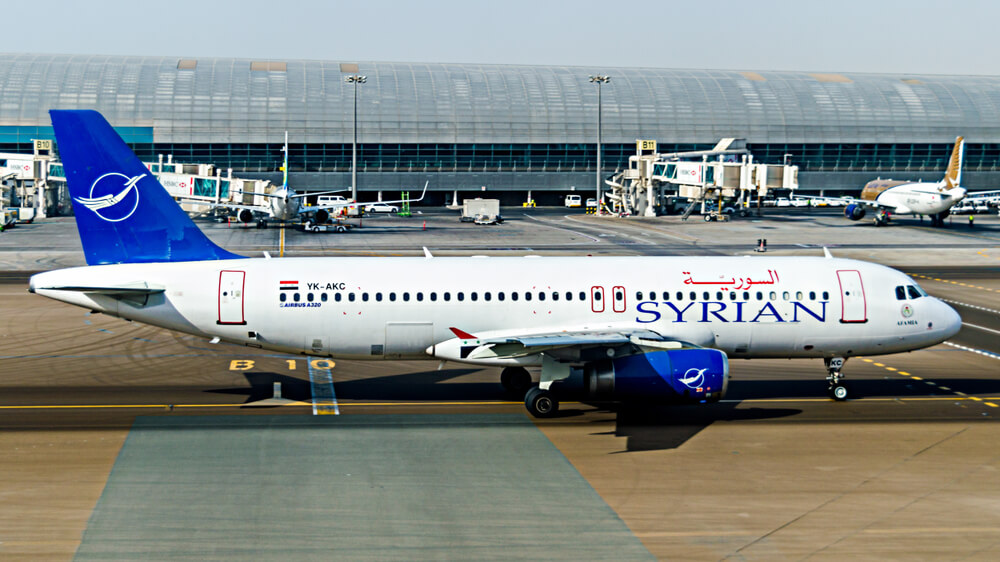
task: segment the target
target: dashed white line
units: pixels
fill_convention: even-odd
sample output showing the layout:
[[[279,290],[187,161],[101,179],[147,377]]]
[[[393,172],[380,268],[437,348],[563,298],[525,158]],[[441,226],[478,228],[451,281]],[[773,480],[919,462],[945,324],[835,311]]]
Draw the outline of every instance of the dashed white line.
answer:
[[[962,325],[970,327],[976,329],[1000,335],[1000,331],[969,323],[963,322]]]
[[[976,353],[985,356],[1000,360],[1000,355],[987,351],[973,348],[945,341],[944,344],[953,347],[966,351]]]
[[[979,310],[995,314],[1000,315],[1000,311],[980,306],[952,300],[948,299],[939,299],[948,303]]]

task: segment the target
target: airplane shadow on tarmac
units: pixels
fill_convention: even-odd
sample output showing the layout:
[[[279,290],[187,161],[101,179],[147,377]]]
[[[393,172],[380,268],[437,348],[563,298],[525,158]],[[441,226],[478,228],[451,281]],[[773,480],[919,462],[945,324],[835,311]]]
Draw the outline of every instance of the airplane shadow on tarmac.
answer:
[[[821,378],[794,380],[757,380],[731,381],[725,403],[687,405],[586,403],[616,414],[614,436],[627,438],[625,452],[660,450],[677,448],[714,422],[745,421],[787,418],[800,414],[803,410],[793,407],[756,407],[733,401],[789,398],[826,399],[826,384]],[[351,400],[425,402],[470,401],[516,401],[496,381],[451,383],[447,381],[478,371],[478,369],[447,369],[335,382],[337,398]],[[311,401],[311,386],[308,380],[271,372],[244,372],[250,387],[212,389],[205,392],[246,396],[247,403],[272,397],[274,382],[282,382],[282,397],[300,401]],[[955,395],[950,392],[933,389],[921,382],[897,377],[880,379],[848,379],[853,398],[897,398]],[[1000,379],[948,378],[947,387],[972,395],[1000,395]],[[556,416],[562,418],[580,416],[584,411],[567,403]]]

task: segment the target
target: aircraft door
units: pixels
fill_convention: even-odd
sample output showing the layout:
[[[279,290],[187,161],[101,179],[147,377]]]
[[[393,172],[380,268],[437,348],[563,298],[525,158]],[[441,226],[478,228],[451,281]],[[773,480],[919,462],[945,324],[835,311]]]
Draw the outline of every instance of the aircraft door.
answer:
[[[605,311],[604,296],[604,288],[600,286],[593,286],[590,293],[591,299],[592,312],[601,313]]]
[[[245,325],[244,310],[244,303],[245,271],[221,271],[219,280],[218,301],[218,324],[239,325]]]
[[[624,313],[626,310],[626,295],[625,288],[621,286],[616,286],[612,288],[613,306],[613,310],[617,313]]]
[[[867,322],[867,305],[861,276],[858,270],[838,270],[837,274],[841,291],[842,311],[841,323],[862,323]]]

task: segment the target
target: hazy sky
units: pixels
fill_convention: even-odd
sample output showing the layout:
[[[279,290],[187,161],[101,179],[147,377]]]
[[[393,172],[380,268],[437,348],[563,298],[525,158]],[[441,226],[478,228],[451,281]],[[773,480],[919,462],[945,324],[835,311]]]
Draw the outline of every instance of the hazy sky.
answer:
[[[976,1],[782,0],[642,1],[621,2],[586,0],[429,0],[409,2],[378,0],[355,1],[245,0],[239,2],[118,0],[50,1],[37,4],[38,14],[8,15],[1,41],[5,51],[39,53],[169,55],[353,61],[436,62],[562,65],[582,66],[595,70],[626,66],[638,67],[879,72],[883,73],[1000,74],[1000,54],[995,37],[1000,20],[1000,1]],[[20,2],[24,12],[32,4]]]

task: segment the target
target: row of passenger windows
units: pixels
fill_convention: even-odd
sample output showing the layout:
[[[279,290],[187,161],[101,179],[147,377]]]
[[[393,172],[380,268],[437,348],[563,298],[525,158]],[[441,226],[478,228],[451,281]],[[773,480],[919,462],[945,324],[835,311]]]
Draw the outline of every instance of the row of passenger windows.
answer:
[[[649,300],[654,301],[661,297],[665,301],[673,300],[680,301],[685,300],[685,293],[680,291],[675,292],[672,300],[670,292],[666,291],[659,292],[653,291],[646,293],[639,291],[635,295],[638,301]],[[774,291],[766,292],[756,291],[753,295],[757,301],[769,300],[774,301],[779,299],[779,292]],[[739,292],[735,291],[728,291],[728,299],[732,301],[741,300],[747,301],[751,300],[752,293],[748,291]],[[805,296],[803,291],[790,292],[786,291],[780,293],[780,299],[787,301],[792,300],[792,295],[798,301],[803,301]],[[726,292],[718,291],[714,295],[716,301],[722,301],[726,296]],[[698,292],[690,291],[687,295],[688,300],[698,300]],[[810,291],[807,298],[812,301],[818,300],[816,291]],[[709,301],[713,295],[706,290],[702,295],[702,300]],[[822,301],[829,301],[829,295],[828,291],[822,291]]]
[[[574,297],[579,301],[587,301],[587,293],[583,291],[576,293],[569,291],[562,293],[556,291],[548,292],[499,292],[495,293],[487,292],[480,293],[475,291],[470,293],[432,292],[404,292],[346,293],[347,302],[356,302],[359,295],[362,302],[370,302],[373,298],[374,302],[410,302],[411,298],[417,302],[423,302],[426,298],[431,302],[443,301],[448,303],[453,299],[460,302],[468,301],[504,301],[508,299],[512,301],[531,301],[535,298],[539,301],[573,301]],[[644,293],[640,291],[636,293],[636,301],[653,300],[685,300],[685,293],[677,291],[672,299],[669,291]],[[305,293],[305,302],[327,302],[329,297],[327,293]],[[734,301],[741,297],[746,301],[751,300],[752,293],[747,291],[740,293],[731,290],[728,294],[728,300]],[[757,300],[778,300],[779,293],[772,291],[768,293],[757,291],[754,295]],[[619,303],[625,299],[624,291],[616,290],[612,296]],[[793,292],[785,291],[780,294],[781,299],[787,301],[792,299]],[[333,293],[333,300],[338,303],[345,299],[344,293]],[[301,302],[303,296],[297,292],[291,294],[292,302]],[[715,293],[715,301],[723,301],[727,294],[720,291]],[[795,300],[802,301],[806,295],[801,291],[796,291],[794,295]],[[686,294],[688,300],[698,300],[698,293],[693,291]],[[602,301],[602,291],[594,291],[593,301]],[[286,302],[289,297],[287,292],[281,292],[279,296],[279,302]],[[811,290],[808,294],[809,300],[817,301],[817,293]],[[711,300],[712,294],[706,291],[702,293],[702,300]],[[829,300],[829,292],[822,291],[822,300]]]
[[[507,301],[505,300],[518,301],[522,299],[529,302],[535,299],[542,301],[549,299],[556,301],[562,300],[573,301],[575,296],[580,301],[586,301],[587,293],[582,291],[576,294],[569,291],[562,293],[554,291],[550,293],[542,292],[533,293],[505,292],[469,292],[445,292],[441,293],[433,292],[371,293],[365,292],[358,294],[352,292],[346,294],[346,301],[355,303],[359,295],[362,302],[395,302],[399,301],[406,302],[414,301],[423,302],[425,298],[431,302],[436,302],[440,299],[445,302],[470,300],[471,301]],[[305,293],[305,302],[314,302],[317,298],[321,302],[328,302],[328,293],[321,293],[317,296],[312,293]],[[340,302],[345,299],[344,293],[333,293],[333,301]],[[291,301],[299,303],[302,299],[301,293],[292,293]],[[288,293],[282,291],[279,295],[279,301],[284,302],[288,301]],[[618,301],[624,299],[624,294],[619,290],[615,296]],[[600,293],[595,293],[595,300],[600,300]]]

